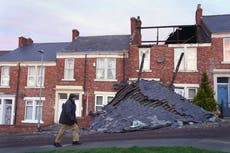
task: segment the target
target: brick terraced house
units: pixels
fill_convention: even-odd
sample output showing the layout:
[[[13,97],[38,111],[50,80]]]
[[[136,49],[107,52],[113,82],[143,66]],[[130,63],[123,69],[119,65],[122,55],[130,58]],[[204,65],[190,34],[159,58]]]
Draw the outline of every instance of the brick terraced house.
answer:
[[[34,43],[31,38],[19,37],[19,44],[17,49],[4,55],[0,56],[0,133],[9,133],[35,131],[39,123],[44,127],[58,122],[62,104],[68,99],[69,94],[74,93],[79,95],[77,102],[77,109],[76,113],[82,127],[86,126],[89,119],[89,112],[99,110],[113,98],[118,90],[128,82],[137,80],[142,57],[143,53],[145,56],[141,78],[149,80],[157,80],[166,85],[173,83],[176,92],[182,95],[188,99],[192,99],[196,93],[200,82],[202,73],[207,72],[215,92],[215,97],[219,105],[222,103],[224,116],[230,116],[230,35],[230,15],[220,15],[202,16],[202,7],[198,4],[196,12],[196,24],[192,25],[161,26],[149,27],[142,27],[140,18],[131,17],[131,35],[80,36],[77,29],[72,30],[72,41],[60,43]],[[142,41],[141,31],[145,29],[153,29],[158,30],[156,40],[150,41]],[[166,40],[159,40],[159,29],[174,29]],[[176,78],[172,81],[173,76],[181,53],[184,53]]]

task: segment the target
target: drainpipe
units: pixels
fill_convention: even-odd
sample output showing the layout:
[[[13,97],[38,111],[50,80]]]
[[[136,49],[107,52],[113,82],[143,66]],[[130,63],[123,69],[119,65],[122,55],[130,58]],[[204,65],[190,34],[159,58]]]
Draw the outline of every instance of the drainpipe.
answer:
[[[86,87],[86,83],[87,79],[86,81],[87,77],[87,54],[85,54],[85,58],[84,71],[84,78],[83,82],[84,80],[83,85],[83,114],[84,118],[86,115],[87,109],[86,111],[87,105],[87,101],[88,97],[87,99]]]
[[[123,81],[125,81],[125,74],[126,76],[125,72],[126,68],[125,59],[125,53],[123,53]]]
[[[15,113],[14,120],[14,124],[16,124],[17,111],[18,105],[19,92],[20,80],[20,73],[21,69],[20,64],[21,64],[19,61],[18,66],[18,70],[17,79],[16,90],[15,105]]]

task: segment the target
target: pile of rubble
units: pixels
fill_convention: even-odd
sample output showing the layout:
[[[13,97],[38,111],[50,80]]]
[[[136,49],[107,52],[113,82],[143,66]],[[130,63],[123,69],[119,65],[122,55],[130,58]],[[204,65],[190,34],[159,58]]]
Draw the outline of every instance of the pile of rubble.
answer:
[[[137,130],[144,129],[154,129],[164,127],[176,127],[188,124],[214,122],[216,119],[213,113],[207,111],[195,105],[188,100],[156,81],[152,81],[140,80],[139,82],[128,85],[117,93],[115,97],[109,104],[104,107],[101,112],[97,112],[97,114],[94,119],[91,123],[91,129],[98,132],[121,132]]]

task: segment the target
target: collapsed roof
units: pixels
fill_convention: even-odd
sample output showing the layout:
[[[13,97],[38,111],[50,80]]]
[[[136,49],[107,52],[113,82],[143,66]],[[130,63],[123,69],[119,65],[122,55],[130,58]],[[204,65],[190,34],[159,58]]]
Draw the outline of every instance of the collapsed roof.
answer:
[[[102,112],[97,114],[94,119],[91,123],[91,129],[100,132],[121,132],[133,130],[137,128],[148,128],[152,129],[169,126],[174,127],[180,126],[184,124],[188,124],[208,122],[215,117],[214,117],[213,113],[207,111],[195,105],[185,98],[164,86],[156,81],[152,81],[140,80],[139,82],[130,84],[118,92],[113,100],[107,105],[102,109]],[[138,127],[133,124],[139,123]]]

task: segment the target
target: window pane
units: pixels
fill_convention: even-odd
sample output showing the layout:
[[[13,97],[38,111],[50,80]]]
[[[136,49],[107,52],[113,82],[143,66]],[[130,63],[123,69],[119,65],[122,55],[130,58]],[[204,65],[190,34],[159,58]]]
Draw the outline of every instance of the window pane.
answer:
[[[67,96],[68,95],[64,93],[60,93],[59,95],[59,99],[68,99]]]
[[[175,48],[174,51],[174,69],[176,69],[176,67],[180,58],[182,52],[183,53],[184,52],[184,48]],[[184,71],[185,69],[185,54],[182,59],[180,64],[179,71]]]
[[[30,67],[32,66],[28,67],[28,78],[27,85],[30,86],[36,86],[36,71],[35,67]]]
[[[185,97],[185,93],[184,88],[175,88],[175,93],[176,93],[184,97]]]
[[[112,99],[115,97],[109,96],[107,98],[107,104],[112,101]]]
[[[105,61],[104,63],[105,59],[103,58],[97,58],[97,63],[96,68],[99,69],[104,69],[105,67]]]
[[[197,57],[196,59],[197,55],[197,49],[195,48],[187,48],[186,55],[187,69],[188,70],[190,70],[195,71],[197,68]]]
[[[33,104],[33,102],[31,101],[26,101],[26,105],[28,106],[32,106]]]
[[[101,111],[102,110],[102,106],[96,106],[96,111]]]
[[[36,108],[35,112],[36,110],[35,115],[35,120],[38,120],[38,116],[40,113],[40,120],[42,120],[42,106],[36,106]],[[40,111],[39,109],[40,107]]]
[[[71,59],[65,59],[65,66],[64,75],[64,79],[73,79],[74,77],[74,59],[70,58]]]
[[[224,47],[226,50],[230,50],[230,38],[224,38]]]
[[[115,79],[115,70],[113,69],[108,69],[108,74],[107,79]]]
[[[103,97],[101,96],[97,96],[96,99],[96,105],[103,105]]]
[[[148,48],[141,48],[139,51],[139,67],[140,67],[142,59],[143,54],[145,54],[145,56],[143,66],[143,70],[150,70],[150,49]]]
[[[96,74],[96,78],[99,79],[104,79],[105,77],[104,78],[105,74],[105,70],[103,69],[97,69]]]
[[[33,112],[32,114],[33,110],[33,107],[31,106],[26,106],[25,119],[28,120],[32,120],[32,116]]]
[[[188,97],[189,99],[193,99],[193,98],[196,94],[196,89],[188,89]]]
[[[218,77],[217,79],[217,83],[228,83],[228,77]]]
[[[1,84],[0,85],[3,86],[9,86],[9,78],[10,80],[9,71],[9,67],[7,66],[3,66],[1,72]]]

